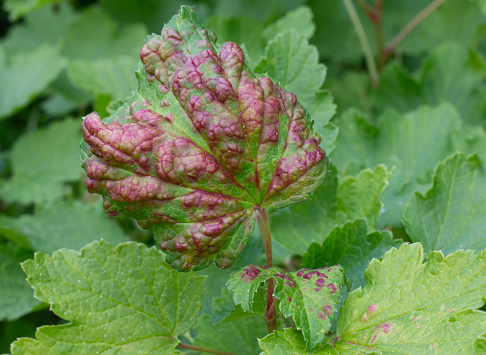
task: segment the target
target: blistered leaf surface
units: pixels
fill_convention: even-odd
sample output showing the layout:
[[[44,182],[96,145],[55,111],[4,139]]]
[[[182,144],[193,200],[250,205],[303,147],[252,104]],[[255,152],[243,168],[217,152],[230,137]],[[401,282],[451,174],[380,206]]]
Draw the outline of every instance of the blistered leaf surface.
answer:
[[[192,328],[196,322],[201,306],[201,301],[204,291],[204,278],[191,273],[180,273],[170,268],[164,261],[160,251],[138,243],[126,243],[115,248],[105,241],[91,243],[80,252],[64,249],[59,250],[51,256],[41,253],[36,253],[35,260],[29,260],[22,264],[28,277],[28,281],[35,290],[36,297],[50,304],[53,312],[60,317],[67,320],[69,324],[42,327],[37,330],[36,339],[23,338],[13,343],[11,350],[13,355],[22,354],[106,354],[110,353],[125,354],[173,354],[178,342],[177,337]]]
[[[172,266],[184,270],[204,268],[214,260],[219,267],[229,267],[242,250],[254,227],[255,204],[267,208],[279,208],[308,199],[308,195],[325,180],[328,158],[319,146],[320,136],[312,130],[312,120],[293,94],[285,91],[269,78],[253,74],[246,68],[242,50],[236,43],[228,42],[219,47],[215,45],[215,34],[201,27],[190,7],[183,8],[164,28],[161,35],[150,35],[140,54],[143,64],[137,74],[140,89],[115,114],[103,122],[96,113],[89,114],[83,122],[84,149],[88,191],[103,194],[105,209],[111,216],[121,212],[136,219],[143,227],[152,229],[159,245],[167,254]]]
[[[296,272],[289,272],[277,267],[269,268],[251,265],[232,275],[228,282],[228,288],[233,292],[235,303],[240,304],[245,311],[251,310],[254,294],[262,282],[272,278],[277,279],[277,286],[275,290],[275,296],[280,302],[280,309],[285,317],[292,315],[298,329],[302,329],[307,343],[307,347],[311,349],[328,341],[325,333],[330,330],[332,324],[335,319],[337,307],[342,288],[346,280],[342,267],[338,265],[334,266],[315,269],[302,269]]]

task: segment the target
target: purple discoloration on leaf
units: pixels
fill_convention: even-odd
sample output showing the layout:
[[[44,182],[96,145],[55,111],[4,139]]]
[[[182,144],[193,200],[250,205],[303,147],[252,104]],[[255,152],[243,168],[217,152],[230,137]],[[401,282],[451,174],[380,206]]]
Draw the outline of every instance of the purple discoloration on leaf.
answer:
[[[324,340],[325,332],[329,331],[333,322],[335,321],[337,308],[341,294],[339,287],[345,283],[345,276],[341,266],[337,266],[332,269],[324,268],[316,270],[304,269],[294,272],[288,272],[276,267],[268,268],[257,266],[249,266],[232,275],[228,283],[228,288],[233,291],[236,303],[242,305],[243,309],[247,311],[251,310],[253,295],[261,283],[273,277],[277,282],[274,294],[279,301],[279,307],[285,317],[293,316],[297,328],[303,330],[303,334],[309,345],[309,349],[314,348]],[[319,288],[315,288],[316,283],[323,286]],[[250,281],[250,285],[246,282],[242,283],[241,280]]]
[[[143,68],[138,72],[139,90],[116,113],[104,121],[95,113],[88,115],[83,121],[84,153],[83,165],[87,172],[86,184],[89,191],[103,195],[105,211],[110,215],[123,213],[136,219],[142,227],[153,231],[158,244],[173,267],[183,270],[200,269],[215,261],[219,267],[230,267],[252,233],[255,217],[254,207],[258,205],[267,208],[280,208],[306,199],[326,179],[328,158],[319,146],[320,138],[312,129],[312,120],[293,94],[282,89],[272,79],[254,74],[246,67],[242,50],[236,43],[228,42],[218,48],[215,44],[215,35],[200,25],[191,9],[182,6],[181,13],[165,25],[160,36],[150,35],[140,53]],[[283,278],[289,287],[296,287],[293,280]],[[320,270],[304,276],[309,279]]]

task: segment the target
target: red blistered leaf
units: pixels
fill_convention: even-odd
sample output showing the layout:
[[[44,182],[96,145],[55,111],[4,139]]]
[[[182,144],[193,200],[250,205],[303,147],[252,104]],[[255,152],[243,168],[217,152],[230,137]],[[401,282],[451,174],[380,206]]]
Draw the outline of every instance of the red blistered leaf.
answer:
[[[164,28],[160,36],[150,35],[140,53],[142,64],[138,72],[139,88],[117,112],[103,122],[96,113],[89,114],[83,122],[84,154],[83,165],[86,169],[88,191],[103,194],[105,211],[111,215],[123,213],[136,219],[142,227],[152,230],[161,249],[167,253],[172,266],[181,270],[200,269],[215,261],[219,267],[230,267],[245,245],[254,227],[255,207],[280,208],[306,199],[326,179],[328,158],[319,146],[320,138],[312,129],[312,121],[308,113],[298,102],[294,94],[287,92],[271,79],[254,74],[245,66],[243,52],[236,43],[228,42],[218,48],[214,34],[201,27],[191,9],[185,6]]]

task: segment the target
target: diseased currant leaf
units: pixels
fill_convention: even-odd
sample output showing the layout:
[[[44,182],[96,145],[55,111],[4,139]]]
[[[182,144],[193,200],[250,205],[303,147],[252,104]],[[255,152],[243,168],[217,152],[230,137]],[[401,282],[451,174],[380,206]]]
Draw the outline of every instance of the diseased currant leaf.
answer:
[[[298,204],[271,214],[270,218],[273,238],[286,248],[298,254],[302,254],[306,252],[310,245],[314,242],[322,243],[327,235],[337,226],[341,226],[349,221],[353,221],[358,218],[367,218],[370,229],[374,229],[382,206],[380,199],[391,173],[382,165],[378,165],[374,171],[367,169],[360,172],[357,177],[347,176],[338,183],[337,169],[331,165],[329,176],[326,183],[315,191],[310,202],[303,204]]]
[[[402,245],[398,250],[394,248],[385,253],[382,262],[374,258],[365,273],[367,284],[363,289],[359,288],[350,293],[340,311],[334,347],[354,344],[352,352],[368,348],[376,353],[425,354],[447,353],[456,354],[467,354],[474,353],[475,342],[486,332],[486,313],[475,309],[483,305],[486,288],[486,252],[480,252],[459,250],[445,257],[440,251],[429,253],[427,262],[423,263],[423,249],[420,243]]]
[[[25,279],[25,275],[22,271],[20,263],[31,257],[33,253],[27,249],[10,244],[0,244],[0,288],[3,292],[0,292],[0,320],[11,320],[16,319],[32,311],[39,301],[35,299],[32,291]]]
[[[228,281],[228,288],[233,292],[235,304],[240,304],[244,311],[252,310],[253,297],[261,283],[273,277],[278,282],[274,292],[275,297],[280,301],[279,306],[282,313],[285,317],[292,316],[298,329],[302,329],[309,349],[313,349],[329,341],[325,333],[330,330],[331,326],[335,319],[338,304],[341,293],[341,289],[347,281],[341,266],[336,266],[313,269],[304,269],[294,272],[289,272],[277,267],[268,268],[259,266],[250,265],[233,274]]]
[[[472,156],[468,158],[461,154],[456,154],[438,165],[434,178],[433,187],[424,195],[416,193],[404,210],[404,226],[412,241],[418,241],[422,243],[426,252],[430,252],[434,250],[441,250],[446,255],[458,249],[470,249],[481,250],[486,248],[486,173],[477,156]]]
[[[328,157],[319,145],[321,138],[312,129],[312,118],[298,102],[295,95],[285,91],[269,78],[254,74],[245,66],[242,50],[236,43],[228,42],[220,46],[215,44],[215,35],[202,27],[190,7],[185,6],[164,28],[161,35],[149,36],[140,54],[143,63],[137,73],[139,88],[113,115],[102,121],[96,113],[89,114],[83,121],[83,165],[87,171],[87,190],[104,195],[104,208],[110,216],[121,212],[136,219],[142,227],[151,229],[172,266],[181,270],[202,269],[214,261],[220,267],[229,267],[238,256],[254,228],[255,208],[279,208],[307,200],[309,196],[326,178]]]
[[[111,353],[124,354],[173,354],[178,343],[177,337],[192,328],[197,319],[205,286],[203,277],[198,277],[193,273],[180,273],[172,269],[164,262],[162,253],[157,249],[133,242],[122,244],[115,248],[105,241],[92,243],[78,252],[65,249],[58,250],[51,256],[38,252],[35,256],[35,260],[28,260],[22,264],[37,298],[51,304],[52,311],[70,323],[58,326],[43,326],[36,331],[36,339],[22,338],[12,344],[12,355],[23,354],[62,354],[66,353],[81,354]]]
[[[312,243],[302,259],[302,266],[311,269],[338,264],[342,266],[347,277],[352,283],[352,287],[356,288],[365,284],[365,279],[363,274],[369,263],[374,258],[381,258],[385,252],[394,247],[398,247],[403,241],[394,239],[390,231],[376,231],[368,234],[368,227],[365,219],[359,219],[347,223],[341,227],[335,227],[322,244]]]
[[[367,167],[372,168],[379,164],[386,164],[389,169],[394,168],[389,183],[382,196],[383,208],[379,217],[378,227],[395,226],[400,226],[404,207],[415,191],[422,191],[429,188],[428,183],[437,162],[443,159],[454,152],[452,141],[452,134],[461,127],[461,119],[453,106],[446,102],[436,107],[421,106],[416,110],[403,115],[390,110],[384,112],[377,120],[376,124],[371,123],[369,119],[361,113],[355,110],[349,110],[335,120],[340,130],[332,158],[337,167],[349,174]]]
[[[9,156],[13,172],[11,179],[0,181],[0,193],[1,199],[7,202],[17,201],[25,204],[34,203],[42,203],[55,200],[64,195],[63,184],[69,181],[80,181],[82,170],[79,163],[79,146],[77,142],[80,136],[79,120],[66,119],[51,124],[47,127],[31,132],[20,137],[15,143]]]
[[[265,55],[256,66],[255,71],[261,73],[265,73],[279,81],[285,88],[298,96],[299,100],[309,111],[311,115],[318,123],[319,127],[327,123],[334,114],[336,110],[336,106],[333,102],[332,95],[327,91],[319,91],[324,82],[327,70],[325,66],[319,62],[319,57],[318,52],[315,46],[309,44],[308,40],[296,30],[291,29],[280,33],[274,38],[268,42],[265,52]]]

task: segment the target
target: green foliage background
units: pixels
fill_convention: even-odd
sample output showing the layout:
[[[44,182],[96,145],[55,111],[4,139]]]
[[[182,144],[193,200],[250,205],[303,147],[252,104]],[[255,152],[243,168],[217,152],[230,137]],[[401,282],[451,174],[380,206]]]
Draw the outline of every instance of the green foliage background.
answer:
[[[446,255],[461,249],[486,249],[486,179],[483,165],[486,158],[486,18],[484,1],[447,0],[403,40],[393,57],[381,70],[378,89],[372,87],[358,38],[342,0],[199,0],[183,1],[142,0],[2,0],[0,16],[0,291],[0,353],[7,353],[16,337],[33,337],[37,326],[66,323],[50,311],[48,296],[36,299],[19,264],[39,251],[51,254],[60,248],[79,250],[92,241],[103,239],[114,245],[131,240],[152,245],[152,236],[124,217],[108,218],[103,215],[100,197],[86,193],[79,158],[82,117],[95,110],[105,118],[117,100],[124,99],[137,85],[134,73],[145,36],[161,29],[183,4],[193,5],[202,24],[216,31],[220,42],[232,40],[243,46],[249,67],[277,79],[302,102],[311,113],[333,165],[328,179],[309,202],[277,211],[270,216],[274,241],[274,258],[277,264],[294,271],[300,265],[311,268],[340,263],[355,289],[367,283],[363,273],[372,258],[381,258],[392,246],[398,247],[404,241],[422,243],[426,254],[440,249]],[[258,339],[266,335],[262,312],[248,315],[234,306],[224,286],[230,272],[211,267],[197,274],[208,275],[204,297],[201,290],[202,313],[194,329],[189,331],[196,319],[187,320],[179,333],[196,344],[239,353],[259,353]],[[383,37],[387,43],[431,1],[423,0],[383,1]],[[264,254],[257,230],[233,270],[252,264],[264,264]],[[278,344],[298,342],[302,335],[288,330],[280,340],[271,338],[259,345],[268,353],[287,352]],[[377,42],[372,23],[355,3],[373,52],[377,54]],[[422,249],[414,246],[415,260],[421,261]],[[152,263],[153,251],[140,251]],[[200,278],[195,276],[190,280],[202,290]],[[456,309],[479,306],[472,301]],[[219,323],[210,316],[216,311]],[[399,255],[413,252],[400,249]],[[36,268],[32,261],[25,268]]]

